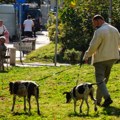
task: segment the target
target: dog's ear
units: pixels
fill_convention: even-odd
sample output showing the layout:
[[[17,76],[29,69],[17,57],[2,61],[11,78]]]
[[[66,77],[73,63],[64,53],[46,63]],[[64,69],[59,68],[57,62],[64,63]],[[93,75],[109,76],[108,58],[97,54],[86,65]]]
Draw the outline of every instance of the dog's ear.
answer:
[[[9,82],[9,90],[11,95],[13,91],[13,89],[12,91],[13,87],[13,82]]]
[[[9,82],[9,86],[12,87],[13,86],[13,82]]]

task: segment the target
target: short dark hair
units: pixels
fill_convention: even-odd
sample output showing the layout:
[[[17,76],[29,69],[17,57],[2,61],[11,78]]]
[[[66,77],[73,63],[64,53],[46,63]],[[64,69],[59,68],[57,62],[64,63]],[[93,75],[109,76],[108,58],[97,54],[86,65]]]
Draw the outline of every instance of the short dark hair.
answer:
[[[98,19],[104,20],[104,17],[98,14],[94,16],[93,19],[94,20],[100,20]]]
[[[27,18],[30,19],[31,17],[31,15],[28,15]]]

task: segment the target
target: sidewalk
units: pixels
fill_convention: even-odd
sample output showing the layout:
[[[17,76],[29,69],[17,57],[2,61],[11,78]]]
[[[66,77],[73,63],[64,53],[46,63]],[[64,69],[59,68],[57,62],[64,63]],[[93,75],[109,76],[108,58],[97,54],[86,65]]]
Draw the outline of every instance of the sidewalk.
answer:
[[[49,44],[50,42],[48,35],[48,32],[46,31],[41,31],[43,32],[39,32],[35,33],[37,34],[36,40],[36,44],[35,49],[37,49],[44,46]],[[16,63],[15,67],[16,66],[23,67],[31,67],[46,66],[55,66],[55,64],[54,63],[50,63],[46,64],[36,62],[32,63],[24,63],[24,61],[22,65],[22,63]],[[16,51],[16,60],[20,60],[20,51]],[[70,64],[60,64],[58,62],[56,66],[62,66],[66,65],[66,66]],[[13,44],[7,44],[8,49],[9,48],[13,48]],[[22,55],[22,60],[24,60],[23,53]]]
[[[35,49],[37,49],[46,45],[50,43],[49,37],[48,36],[48,32],[47,31],[43,31],[41,32],[37,32],[36,35],[37,33],[36,42]],[[24,64],[20,63],[19,64],[17,63],[16,62],[16,66],[24,67],[33,66],[35,67],[36,65],[36,67],[41,65],[45,65],[46,64],[34,63],[22,63]],[[20,60],[20,51],[16,50],[16,60]],[[13,48],[13,46],[14,48],[13,43],[9,43],[11,44],[6,44],[7,48]],[[22,60],[24,60],[23,54],[21,52],[22,56]],[[53,64],[48,64],[51,65]]]
[[[48,36],[48,32],[47,31],[44,31],[37,33],[36,42],[35,49],[37,49],[50,43],[49,37]],[[17,51],[16,49],[16,60],[20,60],[20,51]],[[13,48],[13,44],[11,42],[10,44],[6,44],[7,48]],[[23,55],[22,54],[22,59],[24,59]]]
[[[37,33],[36,44],[35,48],[37,49],[50,43],[49,37],[48,36],[48,32],[47,31],[44,31]]]

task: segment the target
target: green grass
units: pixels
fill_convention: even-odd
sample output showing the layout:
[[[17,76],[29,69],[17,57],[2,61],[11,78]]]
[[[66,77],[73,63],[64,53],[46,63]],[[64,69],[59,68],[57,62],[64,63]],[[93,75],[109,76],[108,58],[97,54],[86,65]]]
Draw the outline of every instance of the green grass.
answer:
[[[26,60],[23,62],[36,62],[49,63],[53,63],[55,51],[55,44],[51,42],[50,44],[45,46],[41,47],[38,49],[32,52],[26,56]],[[59,52],[61,48],[59,43],[57,46],[57,51]]]
[[[8,72],[2,73],[0,73],[0,120],[120,120],[120,68],[120,64],[115,64],[113,67],[109,81],[107,85],[108,88],[110,92],[112,98],[114,102],[113,103],[110,107],[105,109],[105,108],[98,107],[98,112],[94,112],[94,106],[93,102],[89,99],[90,108],[90,112],[88,116],[86,114],[86,104],[83,105],[83,113],[79,115],[79,106],[80,102],[77,102],[77,114],[74,114],[73,107],[73,100],[71,103],[67,104],[65,102],[65,97],[63,94],[64,91],[69,91],[75,84],[78,79],[79,83],[86,82],[95,82],[94,71],[94,70],[93,66],[85,65],[84,64],[81,68],[77,65],[71,66],[52,67],[48,66],[43,66],[34,68],[30,68],[14,67],[10,68]],[[32,114],[30,116],[24,112],[23,107],[23,99],[18,97],[16,102],[14,114],[10,111],[12,104],[12,95],[10,95],[9,90],[9,86],[8,86],[10,81],[15,81],[17,80],[31,80],[35,81],[40,85],[39,90],[40,88],[40,96],[39,100],[40,104],[41,116],[37,115],[36,103],[34,98],[33,96],[31,100],[32,108],[31,110]],[[96,85],[95,88],[96,90]]]

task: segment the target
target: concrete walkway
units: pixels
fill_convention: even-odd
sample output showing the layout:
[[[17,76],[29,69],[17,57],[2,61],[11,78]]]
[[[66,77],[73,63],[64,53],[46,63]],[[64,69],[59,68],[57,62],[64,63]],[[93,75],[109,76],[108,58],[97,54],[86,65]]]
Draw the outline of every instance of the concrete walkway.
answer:
[[[37,34],[36,41],[35,49],[37,49],[44,46],[49,44],[50,42],[48,35],[48,32],[47,31],[44,31],[36,33]],[[46,66],[55,66],[55,64],[53,63],[45,64],[36,62],[32,63],[26,63],[22,62],[24,63],[16,63],[15,66],[24,67],[31,67]],[[16,60],[20,60],[20,51],[16,51]],[[9,48],[13,48],[13,44],[7,44],[6,46]],[[58,62],[56,66],[66,65],[68,64],[58,64]],[[22,55],[22,60],[26,59],[24,58],[22,52],[21,55],[22,53],[21,57]]]
[[[37,34],[36,40],[35,49],[37,49],[44,46],[49,44],[50,42],[48,35],[48,32],[46,31],[41,31],[43,32],[39,32],[35,33]],[[41,65],[43,64],[37,63],[24,63],[24,61],[22,65],[22,63],[17,64],[19,63],[14,64],[16,65],[14,66],[27,67],[29,66],[34,67],[32,66],[36,67]],[[16,58],[14,59],[19,60],[20,60],[20,51],[16,50]],[[13,48],[14,47],[13,43],[9,43],[11,44],[6,44],[7,48]],[[21,51],[21,56],[23,61],[25,58],[24,59],[23,54]]]
[[[47,31],[44,31],[37,33],[36,42],[35,49],[37,49],[50,43],[49,37],[48,36],[48,32]],[[20,60],[20,51],[17,51],[16,49],[16,60]],[[8,44],[6,44],[7,48],[13,48],[14,47],[12,43]],[[23,55],[22,54],[22,59],[24,59]]]
[[[35,48],[37,49],[50,43],[49,37],[48,36],[48,32],[47,31],[43,31],[37,34],[36,43],[36,47]]]

